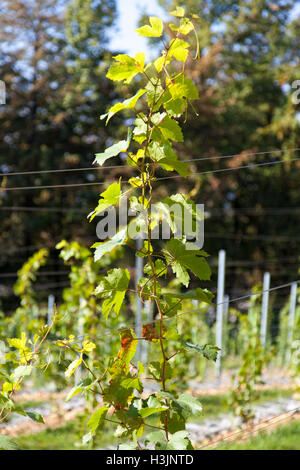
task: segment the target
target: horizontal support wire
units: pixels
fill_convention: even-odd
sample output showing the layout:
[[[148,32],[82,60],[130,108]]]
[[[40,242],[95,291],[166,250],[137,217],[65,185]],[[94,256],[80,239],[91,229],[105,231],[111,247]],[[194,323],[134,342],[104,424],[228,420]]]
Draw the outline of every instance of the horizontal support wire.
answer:
[[[83,171],[106,170],[112,169],[125,168],[124,165],[112,165],[114,166],[98,167],[72,168],[60,169],[39,170],[12,172],[6,172],[0,173],[0,176],[14,176],[44,174],[53,173],[74,172]],[[184,162],[203,161],[207,160],[222,159],[233,158],[241,156],[244,157],[262,155],[277,153],[294,152],[300,150],[300,148],[293,148],[289,149],[278,149],[266,151],[254,152],[241,151],[240,153],[228,155],[223,155],[219,156],[217,155],[197,158],[185,160],[182,161]]]
[[[53,189],[65,189],[77,187],[96,186],[114,182],[113,180],[109,181],[78,183],[69,184],[51,185],[30,186],[16,187],[4,187],[0,188],[1,192],[10,191],[32,190]],[[300,157],[285,160],[287,159],[268,162],[245,165],[229,168],[220,169],[214,170],[210,170],[202,172],[195,172],[191,175],[188,175],[188,177],[192,177],[195,175],[202,175],[234,171],[244,169],[251,169],[258,167],[268,166],[295,161],[299,161]],[[171,176],[161,177],[153,179],[153,183],[154,182],[164,181],[172,179],[184,178],[180,175],[173,175]],[[123,183],[129,183],[129,180],[124,180]]]
[[[300,279],[294,281],[277,286],[271,288],[267,290],[263,290],[256,292],[252,292],[248,294],[231,299],[229,299],[229,303],[231,303],[246,299],[255,296],[263,294],[265,292],[272,292],[284,288],[291,286],[294,282],[299,283]],[[139,327],[144,327],[145,322],[138,324],[133,324],[119,327],[119,328],[108,329],[107,331],[102,333],[101,336],[94,336],[94,339],[100,339],[104,337],[110,336],[115,333],[119,333],[126,330],[130,329],[134,330]],[[164,318],[164,322],[172,321],[182,317],[188,314],[198,313],[202,311],[206,311],[210,306],[215,308],[219,305],[223,305],[227,302],[225,301],[215,304],[207,305],[207,307],[203,307],[180,313],[172,317]],[[90,335],[81,335],[73,337],[78,340],[78,342],[89,336]],[[153,324],[158,323],[162,320],[160,319],[154,319],[147,323]],[[63,339],[58,339],[55,341],[63,341]]]
[[[284,421],[290,419],[291,414],[300,411],[300,406],[292,409],[271,417],[263,421],[268,424],[264,426],[258,423],[256,426],[259,429],[256,429],[246,432],[243,430],[236,431],[223,438],[215,440],[207,444],[197,448],[199,450],[209,447],[218,443],[223,443],[232,437],[240,434],[245,433],[242,439],[243,440],[250,435],[254,433],[262,431],[273,425],[273,421],[282,416],[285,416],[282,420],[275,421],[277,422],[275,423]],[[230,444],[240,439],[240,437],[238,437],[226,443],[222,445]],[[286,416],[289,413],[289,416]]]

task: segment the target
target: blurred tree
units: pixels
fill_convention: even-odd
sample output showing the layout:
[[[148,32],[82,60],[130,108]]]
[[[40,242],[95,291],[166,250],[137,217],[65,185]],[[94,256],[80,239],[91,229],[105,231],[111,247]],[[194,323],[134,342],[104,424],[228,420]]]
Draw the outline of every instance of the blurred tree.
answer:
[[[6,84],[7,104],[0,107],[0,172],[60,169],[91,166],[95,152],[104,149],[106,140],[117,134],[119,121],[108,131],[99,117],[117,95],[115,90],[105,77],[106,62],[110,55],[107,51],[109,29],[113,26],[116,15],[115,0],[74,0],[70,1],[52,0],[2,0],[1,5],[0,52],[0,77]],[[5,191],[4,187],[82,183],[104,180],[104,172],[45,173],[29,176],[2,177],[2,189],[0,193],[1,227],[1,248],[0,259],[2,272],[16,270],[16,264],[9,266],[9,249],[16,246],[49,245],[62,238],[86,237],[94,228],[85,223],[85,216],[93,206],[102,187],[75,188],[71,190],[51,189],[27,191]],[[54,209],[40,212],[4,210],[7,206],[34,208],[49,207]],[[67,213],[56,211],[56,207],[66,209],[70,206],[74,210]]]
[[[292,81],[296,79],[299,68],[299,37],[300,22],[293,9],[299,0],[276,1],[254,0],[223,1],[211,0],[186,0],[183,5],[187,12],[199,14],[198,24],[201,61],[190,60],[186,65],[187,73],[197,82],[201,99],[196,110],[199,115],[190,116],[185,125],[186,140],[178,149],[182,156],[190,159],[205,156],[239,154],[236,158],[222,160],[216,159],[195,163],[195,171],[204,171],[270,161],[300,157],[300,152],[273,153],[269,155],[248,157],[247,153],[276,149],[300,148],[299,119],[299,107],[293,103],[290,88]],[[229,260],[239,260],[260,261],[264,259],[280,259],[288,256],[297,259],[299,242],[295,239],[289,241],[289,237],[298,237],[294,229],[300,218],[299,212],[267,214],[260,208],[287,208],[300,207],[300,194],[296,189],[299,176],[299,162],[291,162],[283,165],[256,168],[251,170],[231,171],[199,177],[199,189],[196,197],[206,204],[206,210],[212,209],[212,217],[206,221],[205,249],[214,253],[221,247],[227,250]],[[262,269],[268,269],[261,265],[256,268],[241,268],[230,274],[228,283],[238,285],[259,281]],[[276,277],[276,283],[293,279],[297,274],[297,267],[286,267],[286,272],[278,272],[279,261],[268,267]],[[222,210],[231,208],[237,210],[244,208],[259,209],[260,213],[228,214],[223,214]],[[169,11],[179,4],[175,1],[158,0]],[[288,236],[286,240],[271,240],[279,236]],[[251,240],[243,239],[243,235],[255,237]],[[254,239],[261,236],[267,236],[264,240]],[[213,209],[222,209],[219,213]]]

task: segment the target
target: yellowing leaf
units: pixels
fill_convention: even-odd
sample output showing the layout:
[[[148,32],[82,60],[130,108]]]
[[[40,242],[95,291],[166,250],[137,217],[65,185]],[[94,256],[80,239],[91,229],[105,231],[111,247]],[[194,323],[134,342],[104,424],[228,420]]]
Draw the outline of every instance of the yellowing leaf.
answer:
[[[15,348],[18,349],[25,349],[26,345],[26,335],[23,331],[21,334],[21,339],[17,338],[7,339],[9,340],[7,340],[10,346]]]
[[[93,212],[92,212],[88,215],[88,219],[89,217],[91,222],[94,218],[96,216],[110,207],[119,204],[121,196],[122,196],[121,187],[121,183],[119,182],[114,182],[102,193],[100,194],[101,198],[102,199],[99,199],[98,205]]]
[[[98,242],[93,245],[92,248],[96,248],[94,256],[94,260],[97,261],[101,259],[103,255],[111,251],[116,247],[119,245],[122,245],[125,241],[127,237],[127,227],[125,227],[115,234],[110,240],[103,242]]]
[[[114,81],[125,81],[125,83],[129,84],[135,76],[143,71],[145,60],[145,53],[139,53],[133,58],[125,54],[119,54],[113,58],[117,61],[111,65],[107,74],[107,78],[108,78]]]
[[[107,148],[106,149],[103,153],[99,153],[95,155],[96,159],[95,157],[94,163],[98,163],[101,167],[105,162],[106,160],[115,156],[122,152],[126,152],[128,148],[130,143],[131,135],[130,129],[129,128],[128,133],[127,140],[123,140]]]
[[[143,158],[144,158],[144,149],[139,149],[136,154],[129,153],[128,157],[127,158],[127,162],[129,166],[136,167],[139,160]]]
[[[173,99],[173,100],[185,98],[192,99],[198,99],[199,97],[198,91],[197,88],[191,79],[186,78],[183,74],[174,81],[168,81],[168,89]]]
[[[97,347],[96,346],[93,342],[92,342],[88,340],[84,340],[86,341],[83,341],[82,348],[84,352],[90,352]]]
[[[133,177],[128,180],[128,181],[131,186],[136,187],[141,187],[143,183],[140,177]]]
[[[107,407],[102,407],[97,410],[97,411],[93,413],[89,421],[88,422],[88,426],[91,431],[92,435],[93,434],[97,431],[98,428],[104,424],[104,422],[108,409]]]
[[[140,89],[135,95],[128,99],[122,102],[117,103],[110,108],[107,114],[102,115],[99,119],[104,119],[107,117],[106,121],[106,125],[112,117],[120,111],[123,110],[127,109],[134,108],[138,100],[146,91],[145,89]]]
[[[135,31],[142,36],[149,37],[161,37],[163,32],[163,27],[162,20],[156,17],[150,17],[150,25],[145,25]]]
[[[185,13],[185,11],[183,7],[176,6],[178,7],[175,8],[177,9],[172,11],[169,13],[173,16],[180,17],[184,17]]]
[[[154,65],[157,71],[160,72],[163,68],[163,66],[166,60],[165,57],[165,55],[162,56],[158,58],[154,61]]]
[[[190,46],[187,42],[181,39],[176,38],[172,42],[170,46],[169,53],[169,55],[173,57],[177,60],[183,62],[185,62],[187,58],[189,53],[188,49]]]
[[[2,388],[3,393],[8,392],[13,390],[13,385],[15,384],[8,382],[4,382]]]
[[[82,362],[82,355],[79,355],[81,356],[77,359],[76,359],[70,364],[65,372],[65,376],[68,377],[70,377],[81,364]]]
[[[186,18],[182,18],[184,19],[181,19],[180,25],[178,26],[174,24],[169,24],[169,27],[174,31],[178,32],[183,35],[186,35],[193,30],[194,30],[194,26],[190,20]]]
[[[102,309],[102,313],[107,320],[109,315],[112,310],[118,315],[124,300],[130,278],[129,271],[119,268],[109,270],[107,275],[96,289],[95,294],[100,296],[106,298],[103,303]]]

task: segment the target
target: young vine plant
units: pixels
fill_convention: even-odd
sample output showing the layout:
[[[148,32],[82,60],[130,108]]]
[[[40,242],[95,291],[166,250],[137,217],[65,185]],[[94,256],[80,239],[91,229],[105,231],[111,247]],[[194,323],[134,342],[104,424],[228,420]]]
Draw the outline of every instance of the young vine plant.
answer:
[[[98,262],[117,247],[124,245],[135,248],[135,238],[132,233],[143,235],[144,244],[136,253],[145,260],[144,275],[139,281],[137,289],[132,289],[129,269],[111,268],[102,278],[94,293],[98,299],[102,299],[102,313],[105,319],[118,315],[127,295],[138,294],[142,302],[150,301],[156,314],[153,323],[143,325],[141,337],[137,337],[134,328],[128,327],[120,329],[121,346],[116,357],[102,359],[95,357],[96,341],[91,338],[85,340],[81,345],[74,346],[72,338],[60,341],[59,345],[76,353],[77,357],[68,367],[66,374],[70,377],[79,365],[87,370],[87,378],[73,388],[69,397],[79,393],[96,394],[100,403],[88,421],[89,432],[84,436],[84,443],[92,442],[95,435],[108,420],[116,425],[116,437],[125,439],[119,449],[193,449],[186,428],[186,420],[201,413],[201,404],[189,393],[176,393],[176,368],[173,361],[187,349],[198,353],[210,360],[216,360],[219,348],[206,344],[198,346],[178,332],[176,325],[176,317],[183,312],[184,301],[194,299],[211,305],[213,295],[205,289],[186,290],[190,282],[190,273],[200,280],[209,281],[211,273],[207,260],[208,254],[195,246],[192,250],[186,237],[174,237],[185,221],[173,215],[170,208],[175,203],[188,210],[195,222],[198,216],[194,202],[182,194],[170,195],[158,203],[161,210],[158,214],[150,212],[150,207],[155,198],[154,186],[157,180],[156,174],[159,169],[177,173],[185,179],[190,173],[187,163],[180,161],[173,147],[173,143],[182,143],[184,139],[182,130],[178,120],[187,113],[189,104],[198,99],[198,91],[193,81],[185,76],[185,62],[189,59],[191,46],[197,36],[194,24],[198,16],[185,17],[185,9],[177,7],[171,14],[175,17],[174,23],[164,26],[170,37],[166,34],[162,20],[151,16],[148,24],[136,30],[140,36],[159,39],[163,48],[161,55],[152,63],[145,63],[145,54],[141,52],[132,57],[126,54],[116,54],[106,76],[113,81],[128,85],[140,78],[143,85],[136,94],[122,102],[114,104],[102,118],[108,123],[118,113],[125,110],[135,113],[134,125],[128,129],[127,138],[109,147],[102,153],[97,154],[95,162],[101,166],[109,159],[123,153],[127,153],[127,164],[138,173],[127,182],[129,186],[125,192],[121,181],[114,182],[102,193],[97,207],[89,216],[90,221],[109,208],[119,206],[124,197],[129,195],[129,208],[135,215],[128,225],[120,225],[117,233],[108,240],[96,243],[94,259]],[[163,218],[168,221],[173,235],[162,249],[152,245],[151,232]],[[147,364],[134,363],[134,358],[139,341],[148,341],[156,351],[152,357],[160,358]],[[163,279],[169,271],[175,275],[184,292],[166,292],[163,285]],[[145,371],[159,386],[156,392],[144,391]],[[187,40],[192,33],[192,41]]]

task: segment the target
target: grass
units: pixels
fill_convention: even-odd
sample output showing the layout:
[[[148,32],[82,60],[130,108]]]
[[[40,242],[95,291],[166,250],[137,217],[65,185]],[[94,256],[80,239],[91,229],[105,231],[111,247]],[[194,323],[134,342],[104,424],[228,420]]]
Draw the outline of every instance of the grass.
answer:
[[[88,431],[85,425],[86,419],[84,420],[82,416],[79,416],[78,418],[61,427],[54,429],[47,429],[39,433],[22,436],[14,439],[22,450],[85,450],[90,448],[88,445],[82,446],[82,436]],[[117,439],[113,437],[112,428],[108,427],[96,438],[94,447],[95,449],[111,445],[115,445]]]
[[[263,431],[253,438],[246,441],[245,442],[228,444],[218,448],[220,450],[300,450],[300,421],[295,421],[288,425],[282,426],[269,433]]]
[[[230,408],[228,404],[228,394],[223,394],[221,395],[213,395],[215,396],[206,395],[200,396],[199,399],[203,407],[203,414],[200,419],[201,420],[212,417],[218,415],[222,413],[230,413]],[[272,389],[258,392],[258,397],[254,404],[258,404],[267,401],[272,401],[281,398],[288,397],[292,395],[293,391],[292,389],[288,390]],[[193,421],[199,421],[199,417],[198,419]]]

